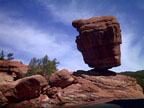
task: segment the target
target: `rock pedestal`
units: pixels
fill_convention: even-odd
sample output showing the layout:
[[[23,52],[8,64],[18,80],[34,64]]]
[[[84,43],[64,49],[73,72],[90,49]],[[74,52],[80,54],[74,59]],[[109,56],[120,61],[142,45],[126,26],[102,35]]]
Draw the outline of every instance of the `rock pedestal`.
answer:
[[[114,16],[105,16],[101,17],[94,17],[87,19],[74,20],[72,23],[73,26],[78,29],[79,35],[78,37],[77,35],[76,41],[78,50],[81,51],[85,62],[86,63],[91,67],[95,68],[96,69],[107,69],[121,65],[121,62],[120,57],[121,59],[120,44],[122,43],[121,36],[120,24]]]

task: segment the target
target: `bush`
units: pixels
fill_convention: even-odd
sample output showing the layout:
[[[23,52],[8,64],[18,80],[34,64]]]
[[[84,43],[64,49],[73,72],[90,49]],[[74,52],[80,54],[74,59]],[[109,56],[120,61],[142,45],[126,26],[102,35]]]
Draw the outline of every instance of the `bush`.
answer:
[[[47,55],[46,54],[43,58],[39,59],[35,58],[35,57],[31,59],[30,64],[29,62],[29,67],[28,71],[24,76],[24,77],[34,75],[39,74],[43,76],[48,80],[49,80],[49,78],[52,72],[55,72],[57,69],[57,64],[59,64],[56,59],[50,60],[49,60]]]

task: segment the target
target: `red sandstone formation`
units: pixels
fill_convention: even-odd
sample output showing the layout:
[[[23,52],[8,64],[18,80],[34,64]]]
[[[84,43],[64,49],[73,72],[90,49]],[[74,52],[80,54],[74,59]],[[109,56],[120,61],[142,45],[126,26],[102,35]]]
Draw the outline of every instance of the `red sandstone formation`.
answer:
[[[64,87],[70,85],[72,82],[73,84],[74,79],[73,78],[70,74],[70,72],[66,69],[62,69],[64,70],[58,71],[53,73],[50,78],[49,83],[51,86],[60,87]]]
[[[47,95],[40,94],[40,96],[36,98],[28,100],[23,101],[18,103],[9,104],[6,108],[53,108],[49,106],[51,105],[48,103],[49,99]]]
[[[21,72],[24,73],[26,73],[28,69],[28,66],[24,64],[20,63],[22,62],[16,61],[12,61],[4,60],[0,60],[0,76],[5,75],[3,74],[8,74],[12,76],[13,77],[15,77],[20,78],[21,76]]]
[[[32,99],[36,98],[40,96],[40,94],[43,94],[44,90],[44,89],[48,84],[47,80],[43,77],[40,75],[34,75],[29,77],[28,77],[16,80],[17,81],[6,82],[4,81],[0,82],[0,97],[2,101],[1,103],[0,101],[0,106],[3,105],[3,106],[7,104],[16,103],[14,102],[19,102]]]
[[[15,71],[18,72],[18,70],[21,70],[23,73],[27,73],[27,70],[28,70],[28,65],[23,64],[22,62],[19,62],[19,61],[8,61],[8,60],[0,60],[0,67],[3,67],[4,66],[4,67],[8,67],[11,66],[14,67],[14,69],[12,68],[12,71]],[[0,72],[2,72],[3,70],[1,70],[1,68],[0,68]],[[7,68],[6,71],[7,71]],[[4,68],[3,69],[4,69]]]
[[[1,81],[0,84],[0,96],[1,100],[0,102],[0,106],[6,106],[6,108],[21,108],[19,107],[28,108],[34,108],[38,107],[43,108],[51,106],[51,108],[59,104],[70,105],[80,105],[92,103],[97,103],[114,100],[114,99],[139,98],[143,98],[144,96],[142,89],[137,83],[135,79],[131,77],[123,75],[117,75],[112,72],[100,72],[93,70],[85,71],[69,72],[68,70],[64,69],[65,70],[58,71],[54,73],[50,76],[50,83],[48,84],[45,78],[40,75],[35,75],[28,77],[16,80],[17,81]],[[70,108],[74,108],[76,107],[72,107]]]
[[[49,108],[55,108],[56,105],[76,105],[70,108],[76,108],[77,105],[80,105],[92,103],[94,104],[102,102],[120,99],[140,98],[144,98],[143,89],[137,84],[136,79],[128,76],[116,74],[116,73],[108,70],[108,68],[114,67],[120,65],[120,50],[121,38],[120,27],[118,22],[115,17],[111,16],[105,16],[103,17],[95,17],[85,20],[77,20],[73,21],[73,26],[78,30],[80,34],[76,40],[78,49],[82,52],[85,62],[91,67],[96,68],[88,71],[84,71],[70,72],[65,69],[52,73],[49,79],[49,84],[43,76],[39,75],[35,75],[28,77],[22,78],[14,81],[12,75],[14,72],[18,76],[21,72],[17,70],[20,70],[26,73],[29,67],[21,63],[16,61],[0,61],[0,106],[3,106],[7,108]]]
[[[78,31],[80,33],[76,40],[77,46],[77,47],[82,53],[85,63],[86,63],[91,67],[93,67],[97,69],[107,69],[113,67],[118,66],[121,64],[120,57],[121,59],[120,45],[122,42],[121,38],[121,34],[120,25],[114,16],[104,16],[102,17],[94,17],[87,19],[74,20],[72,23],[72,24]]]
[[[89,70],[91,71],[78,71],[70,74],[68,73],[64,73],[67,74],[69,77],[69,75],[74,79],[73,83],[72,83],[65,87],[62,85],[56,88],[57,84],[52,87],[48,88],[47,94],[50,99],[49,102],[51,104],[57,104],[60,102],[66,103],[64,104],[66,105],[76,105],[89,103],[93,102],[98,103],[106,101],[108,101],[116,99],[124,99],[129,98],[127,99],[134,98],[140,98],[144,97],[143,91],[141,87],[137,84],[136,79],[128,76],[122,75],[115,75],[111,72],[113,74],[109,75],[104,75],[99,74],[102,72],[96,72],[93,70]],[[62,71],[63,71],[62,69],[60,72],[59,70],[59,75],[61,76],[63,75]],[[57,76],[54,72],[52,76],[52,78],[54,74],[57,78]],[[59,79],[64,79],[61,77],[59,77]],[[58,80],[56,79],[55,79],[56,81]]]

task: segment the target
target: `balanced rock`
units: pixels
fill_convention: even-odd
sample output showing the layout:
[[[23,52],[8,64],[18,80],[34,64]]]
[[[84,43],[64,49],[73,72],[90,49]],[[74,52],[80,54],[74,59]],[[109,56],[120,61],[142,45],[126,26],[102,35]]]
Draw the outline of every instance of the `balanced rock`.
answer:
[[[121,36],[120,24],[114,16],[104,16],[102,17],[93,17],[88,19],[84,19],[74,20],[72,23],[73,26],[78,29],[79,35],[76,39],[77,47],[82,53],[85,63],[87,63],[90,67],[94,67],[96,69],[106,69],[121,65],[121,62],[120,57],[121,59],[120,44],[122,43]]]

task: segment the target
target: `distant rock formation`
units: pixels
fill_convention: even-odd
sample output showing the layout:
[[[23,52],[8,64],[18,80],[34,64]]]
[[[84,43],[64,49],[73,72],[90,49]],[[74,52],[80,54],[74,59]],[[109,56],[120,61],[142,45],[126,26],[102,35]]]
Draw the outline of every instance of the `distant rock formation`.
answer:
[[[0,77],[1,79],[1,75],[7,74],[12,77],[17,79],[21,78],[21,73],[27,73],[28,67],[29,66],[21,63],[22,62],[16,61],[2,60],[0,60]]]
[[[120,45],[122,42],[121,38],[121,34],[120,25],[114,16],[105,16],[101,17],[94,17],[87,19],[74,20],[72,23],[73,26],[78,29],[79,35],[78,37],[77,35],[76,44],[77,42],[77,47],[82,53],[85,63],[86,63],[91,67],[95,68],[96,69],[108,69],[113,67],[118,66],[121,64],[121,59]]]

